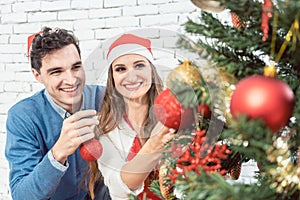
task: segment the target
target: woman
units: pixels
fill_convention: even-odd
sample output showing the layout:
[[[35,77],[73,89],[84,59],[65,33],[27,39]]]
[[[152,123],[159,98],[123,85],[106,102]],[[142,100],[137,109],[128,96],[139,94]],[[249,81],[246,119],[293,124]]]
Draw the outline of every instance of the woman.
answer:
[[[101,157],[98,161],[99,168],[104,178],[104,182],[108,186],[112,199],[128,199],[128,194],[138,195],[141,200],[145,196],[149,199],[160,199],[148,190],[148,186],[155,177],[154,170],[158,163],[161,156],[164,145],[174,137],[174,130],[170,130],[159,123],[157,121],[152,110],[155,98],[163,88],[162,81],[158,75],[154,66],[150,40],[130,34],[124,34],[113,42],[110,47],[107,55],[107,59],[109,66],[107,86],[102,108],[98,115],[100,123],[96,130],[99,140],[103,147],[103,152]],[[98,175],[96,171],[95,163],[89,166],[92,172],[91,186]],[[93,192],[91,187],[91,194],[93,197]]]

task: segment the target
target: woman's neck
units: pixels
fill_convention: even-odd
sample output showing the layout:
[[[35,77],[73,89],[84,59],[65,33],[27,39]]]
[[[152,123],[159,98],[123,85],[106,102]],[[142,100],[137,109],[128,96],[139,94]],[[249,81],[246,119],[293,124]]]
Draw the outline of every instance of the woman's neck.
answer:
[[[134,129],[138,134],[139,136],[144,133],[143,132],[148,111],[149,108],[148,103],[146,100],[138,100],[140,101],[134,100],[128,100],[128,98],[126,102],[125,100],[126,109],[126,113],[129,120]]]

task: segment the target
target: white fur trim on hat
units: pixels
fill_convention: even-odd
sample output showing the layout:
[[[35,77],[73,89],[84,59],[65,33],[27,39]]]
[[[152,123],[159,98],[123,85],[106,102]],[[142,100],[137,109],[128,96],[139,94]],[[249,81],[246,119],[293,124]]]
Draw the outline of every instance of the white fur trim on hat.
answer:
[[[152,64],[154,60],[152,53],[145,47],[141,45],[137,44],[123,44],[113,48],[109,53],[107,57],[107,59],[109,66],[111,65],[114,60],[121,56],[131,54],[137,54],[143,56],[148,59]]]

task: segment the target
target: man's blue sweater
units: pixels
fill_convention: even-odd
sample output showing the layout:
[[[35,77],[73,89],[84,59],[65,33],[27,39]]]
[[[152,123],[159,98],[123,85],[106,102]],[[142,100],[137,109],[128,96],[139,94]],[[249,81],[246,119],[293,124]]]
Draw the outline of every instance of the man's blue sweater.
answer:
[[[9,110],[6,125],[7,131],[7,135],[5,153],[7,159],[9,163],[10,171],[9,179],[11,191],[13,199],[31,200],[44,199],[82,199],[87,193],[85,185],[85,178],[87,167],[87,162],[82,159],[79,152],[79,147],[73,154],[68,157],[66,165],[62,165],[53,159],[53,156],[50,150],[59,138],[63,121],[62,116],[57,113],[51,105],[46,96],[44,90],[36,94],[19,102]],[[98,111],[103,100],[104,88],[100,86],[85,86],[84,91],[84,102],[83,109],[93,109]]]

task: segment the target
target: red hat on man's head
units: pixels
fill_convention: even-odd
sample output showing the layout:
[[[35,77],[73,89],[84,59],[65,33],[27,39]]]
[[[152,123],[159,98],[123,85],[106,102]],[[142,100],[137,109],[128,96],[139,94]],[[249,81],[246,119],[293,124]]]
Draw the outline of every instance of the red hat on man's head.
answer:
[[[35,39],[35,36],[42,33],[42,31],[40,31],[40,32],[32,34],[33,35],[28,36],[27,41],[27,55],[29,58],[30,54],[31,47],[34,37]]]
[[[153,62],[153,56],[151,48],[151,41],[148,39],[143,38],[132,34],[124,34],[121,36],[113,42],[109,48],[107,55],[107,60],[110,66],[114,60],[119,57],[128,54],[137,54],[143,56],[148,59],[152,64]]]

